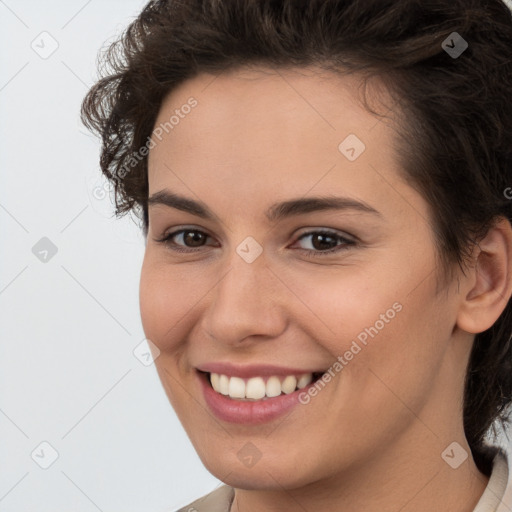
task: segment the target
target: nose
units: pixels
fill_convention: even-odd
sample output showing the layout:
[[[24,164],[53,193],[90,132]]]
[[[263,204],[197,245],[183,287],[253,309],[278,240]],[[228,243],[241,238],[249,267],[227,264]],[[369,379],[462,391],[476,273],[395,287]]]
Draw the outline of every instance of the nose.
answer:
[[[212,336],[216,342],[237,346],[242,342],[248,343],[249,339],[274,338],[279,336],[286,328],[287,322],[281,299],[283,295],[282,285],[267,265],[263,254],[250,264],[245,261],[233,250],[233,255],[227,260],[222,272],[222,277],[216,286],[212,289],[208,306],[203,312],[202,322],[204,330]]]

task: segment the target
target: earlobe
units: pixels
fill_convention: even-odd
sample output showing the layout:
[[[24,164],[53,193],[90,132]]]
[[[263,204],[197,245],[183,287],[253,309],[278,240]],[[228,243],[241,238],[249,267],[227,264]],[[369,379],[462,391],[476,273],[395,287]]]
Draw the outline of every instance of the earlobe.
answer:
[[[495,323],[505,308],[512,294],[512,226],[506,218],[501,217],[474,248],[474,258],[463,280],[467,286],[461,286],[461,302],[457,319],[457,325],[465,331],[476,334],[485,331]]]

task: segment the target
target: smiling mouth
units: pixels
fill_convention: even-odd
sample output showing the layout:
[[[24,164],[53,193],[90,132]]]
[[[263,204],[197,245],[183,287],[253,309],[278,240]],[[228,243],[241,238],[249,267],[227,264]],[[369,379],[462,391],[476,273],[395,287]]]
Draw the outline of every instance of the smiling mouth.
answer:
[[[232,377],[222,374],[205,372],[197,370],[206,380],[214,391],[231,399],[241,401],[263,401],[300,390],[320,379],[323,374],[322,372],[306,373],[298,375],[276,376],[260,376],[248,378]]]

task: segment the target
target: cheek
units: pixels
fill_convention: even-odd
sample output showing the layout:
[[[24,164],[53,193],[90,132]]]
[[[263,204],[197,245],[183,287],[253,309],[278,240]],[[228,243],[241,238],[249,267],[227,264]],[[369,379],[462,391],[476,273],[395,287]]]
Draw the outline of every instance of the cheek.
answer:
[[[449,310],[433,298],[433,291],[429,287],[410,295],[397,293],[381,302],[379,308],[375,302],[369,306],[365,315],[365,324],[354,325],[352,332],[359,331],[356,335],[344,339],[344,348],[349,348],[344,356],[352,357],[341,372],[338,400],[359,418],[358,425],[366,425],[368,435],[373,435],[371,425],[377,419],[383,430],[383,435],[389,436],[414,420],[415,414],[419,414],[430,398],[434,384],[438,379],[444,353],[450,339],[451,328]],[[400,311],[392,311],[386,307],[399,302],[390,302],[400,296]],[[344,414],[338,420],[343,423],[348,415]],[[354,351],[359,351],[354,356],[349,355]],[[345,315],[347,323],[351,319]],[[362,320],[359,314],[358,323]]]
[[[153,341],[161,338],[157,334],[162,328],[162,317],[161,313],[165,307],[163,303],[165,300],[163,296],[163,287],[159,286],[155,274],[154,269],[149,262],[148,252],[146,251],[140,275],[139,290],[139,304],[141,319],[146,337]]]
[[[200,290],[194,287],[183,285],[183,276],[181,271],[156,261],[149,249],[147,249],[141,271],[139,287],[139,304],[142,324],[146,337],[155,343],[163,352],[173,348],[181,338],[180,334],[183,328],[184,322],[181,322],[191,310],[193,306],[200,298]]]
[[[339,268],[339,273],[318,272],[293,276],[289,274],[286,279],[288,285],[306,307],[302,307],[302,315],[295,317],[304,332],[330,353],[333,363],[332,368],[339,391],[341,403],[368,410],[382,409],[389,401],[401,402],[393,395],[407,397],[414,403],[418,403],[428,392],[429,383],[436,375],[452,329],[449,304],[436,298],[434,277],[426,279],[418,286],[418,276],[428,274],[421,268],[407,268],[405,261],[401,272],[389,265],[386,275],[382,272],[357,271],[355,267]]]
[[[355,264],[344,267],[322,266],[306,271],[299,269],[293,271],[282,269],[281,275],[289,291],[289,305],[295,304],[289,313],[294,315],[293,320],[334,355],[339,355],[349,348],[351,340],[366,337],[365,328],[373,326],[377,321],[379,330],[386,329],[400,313],[393,306],[397,301],[396,289],[387,285],[380,285],[374,274]],[[385,314],[386,324],[379,318]]]

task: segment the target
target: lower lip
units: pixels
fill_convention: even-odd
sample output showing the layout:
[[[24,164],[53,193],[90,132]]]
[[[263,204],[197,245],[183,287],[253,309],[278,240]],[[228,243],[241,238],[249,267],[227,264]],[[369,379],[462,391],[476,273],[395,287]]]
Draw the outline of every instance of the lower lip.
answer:
[[[309,387],[314,385],[314,383],[288,394],[282,394],[277,397],[269,398],[265,400],[251,401],[245,401],[232,399],[215,391],[211,386],[208,374],[198,372],[198,376],[201,384],[205,400],[211,411],[220,419],[227,422],[239,424],[260,424],[268,422],[283,415],[301,403],[299,400],[299,394],[308,391]]]

